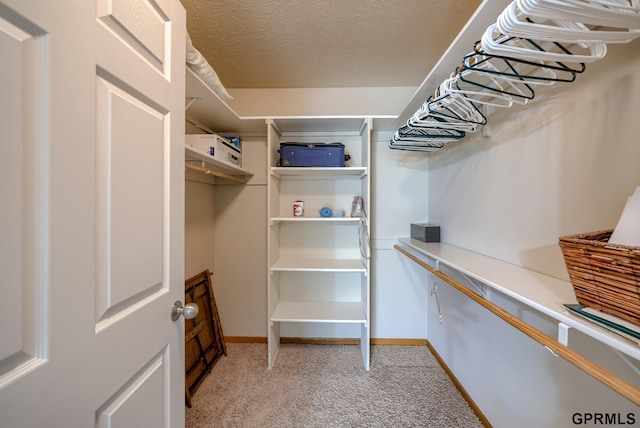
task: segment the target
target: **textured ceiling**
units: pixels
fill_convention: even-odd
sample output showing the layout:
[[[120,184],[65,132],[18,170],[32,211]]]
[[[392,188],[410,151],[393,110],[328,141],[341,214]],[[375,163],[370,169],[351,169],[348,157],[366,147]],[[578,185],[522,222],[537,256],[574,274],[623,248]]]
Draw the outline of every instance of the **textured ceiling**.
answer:
[[[187,12],[187,28],[194,44],[212,65],[226,88],[319,88],[419,86],[426,76],[481,2],[480,0],[181,0]]]

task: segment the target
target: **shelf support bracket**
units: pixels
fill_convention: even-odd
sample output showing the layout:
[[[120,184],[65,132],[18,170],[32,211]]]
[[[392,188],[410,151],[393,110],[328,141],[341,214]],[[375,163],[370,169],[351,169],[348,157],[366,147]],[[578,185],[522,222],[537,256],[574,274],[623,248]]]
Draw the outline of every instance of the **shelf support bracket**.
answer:
[[[472,287],[476,289],[481,296],[486,297],[485,292],[484,284],[480,282],[478,285],[478,281],[470,277],[463,272],[459,272],[467,281]]]
[[[558,325],[558,342],[564,345],[564,346],[568,346],[569,338],[569,331],[572,327],[564,323],[560,322]],[[640,376],[640,369],[637,365],[633,363],[633,360],[623,353],[616,349],[612,349],[623,361],[636,375]]]
[[[637,374],[636,375],[640,376],[640,368],[637,367],[628,356],[616,349],[614,349],[615,353],[624,361],[626,365],[630,367],[632,371],[633,371]]]
[[[469,277],[468,275],[463,272],[456,270],[466,281],[472,288],[476,289],[481,296],[486,298],[487,297],[483,283],[478,281],[473,278]],[[436,270],[440,270],[440,261],[436,259]]]
[[[433,283],[433,287],[431,291],[431,296],[435,297],[435,301],[438,313],[439,321],[440,324],[443,324],[444,320],[438,295],[438,292],[437,283],[434,279]]]
[[[187,103],[185,107],[185,111],[195,102],[202,99],[202,97],[194,97],[190,98],[187,98]]]
[[[560,322],[558,325],[558,342],[564,345],[564,346],[568,346],[569,336],[569,329],[572,327],[564,323]]]

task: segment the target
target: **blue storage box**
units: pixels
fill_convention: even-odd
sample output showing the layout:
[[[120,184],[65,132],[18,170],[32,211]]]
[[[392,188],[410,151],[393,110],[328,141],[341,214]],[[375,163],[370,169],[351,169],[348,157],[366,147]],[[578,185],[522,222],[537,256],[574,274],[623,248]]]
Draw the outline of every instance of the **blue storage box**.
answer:
[[[341,143],[305,143],[288,142],[280,144],[280,166],[287,167],[345,167],[345,146]]]

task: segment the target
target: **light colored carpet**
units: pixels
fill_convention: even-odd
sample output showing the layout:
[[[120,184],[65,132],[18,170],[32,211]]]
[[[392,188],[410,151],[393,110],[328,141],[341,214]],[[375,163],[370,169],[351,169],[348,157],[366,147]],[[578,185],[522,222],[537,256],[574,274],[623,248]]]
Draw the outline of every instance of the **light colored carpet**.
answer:
[[[219,360],[192,398],[192,408],[186,408],[186,428],[230,427],[462,427],[467,428],[482,427],[481,423],[427,348],[416,346],[371,346],[371,365],[369,373],[365,370],[359,346],[343,345],[314,345],[282,344],[273,369],[267,370],[267,344],[228,344],[228,354]]]

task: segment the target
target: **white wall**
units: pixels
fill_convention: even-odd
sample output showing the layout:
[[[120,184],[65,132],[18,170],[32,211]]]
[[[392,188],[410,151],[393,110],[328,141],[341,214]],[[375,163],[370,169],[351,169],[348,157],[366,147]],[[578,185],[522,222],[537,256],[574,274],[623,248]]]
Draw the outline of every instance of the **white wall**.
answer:
[[[223,329],[225,336],[254,337],[266,338],[267,332],[267,292],[266,281],[267,263],[266,259],[267,219],[267,196],[266,179],[267,175],[266,142],[264,138],[247,137],[243,139],[243,168],[255,174],[246,185],[224,185],[220,179],[215,191],[215,222],[213,286]]]
[[[212,286],[225,336],[266,338],[266,163],[266,144],[263,138],[243,138],[243,168],[255,174],[246,185],[241,185],[188,170],[186,171],[185,194],[185,280],[207,269],[212,273]]]
[[[588,64],[586,72],[573,83],[558,84],[544,93],[531,105],[497,113],[490,117],[491,137],[476,136],[451,145],[448,150],[430,156],[429,175],[429,220],[442,226],[442,241],[567,280],[565,266],[558,245],[558,236],[614,227],[627,198],[640,183],[640,40],[630,45],[610,46],[610,53],[598,63]],[[495,427],[573,426],[571,415],[577,412],[633,412],[637,421],[640,417],[638,408],[505,324],[443,283],[439,287],[444,320],[441,325],[437,320],[437,310],[432,299],[429,308],[429,339]],[[572,331],[570,345],[630,382],[640,385],[640,378],[614,352]],[[496,294],[493,299],[514,313],[526,312],[525,308]],[[551,323],[542,317],[534,322],[542,330],[555,337]]]
[[[187,170],[185,185],[185,280],[207,269],[212,270],[214,261],[214,220],[215,205],[213,179],[202,174]]]
[[[373,142],[372,157],[372,222],[371,226],[372,256],[371,306],[372,338],[396,338],[425,339],[427,335],[427,292],[423,284],[424,272],[409,262],[393,248],[397,237],[410,235],[410,223],[426,221],[427,205],[427,174],[428,158],[422,153],[392,150],[387,147],[388,140],[381,135]]]
[[[269,89],[231,89],[230,93],[234,98],[228,101],[229,106],[241,117],[314,116],[374,116],[389,115],[394,116],[403,109],[415,91],[416,87],[387,87],[375,88],[291,88]]]

